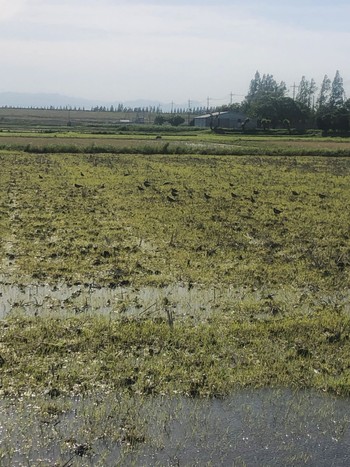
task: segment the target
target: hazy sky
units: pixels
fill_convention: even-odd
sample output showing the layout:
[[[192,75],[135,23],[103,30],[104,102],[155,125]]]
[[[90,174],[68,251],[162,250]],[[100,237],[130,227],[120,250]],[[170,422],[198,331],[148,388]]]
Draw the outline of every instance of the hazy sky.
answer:
[[[337,69],[343,78],[347,96],[350,97],[350,26],[350,2],[346,0],[321,1],[303,0],[284,1],[280,0],[209,0],[0,0],[0,38],[1,60],[0,91],[61,93],[66,95],[121,102],[141,98],[180,103],[195,100],[206,103],[208,95],[212,106],[230,102],[230,92],[234,101],[240,101],[247,92],[249,84],[256,71],[273,74],[277,81],[285,80],[288,87],[299,83],[303,74],[308,79],[314,78],[319,86],[326,73],[332,80]]]

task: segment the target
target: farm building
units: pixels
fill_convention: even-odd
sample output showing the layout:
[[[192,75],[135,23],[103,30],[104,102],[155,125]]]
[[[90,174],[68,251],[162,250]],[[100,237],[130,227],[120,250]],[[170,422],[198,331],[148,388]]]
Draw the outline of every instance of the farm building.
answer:
[[[202,128],[221,128],[240,129],[245,121],[245,128],[256,128],[257,124],[256,119],[250,119],[246,123],[247,116],[240,112],[236,112],[225,111],[221,112],[215,112],[204,115],[199,116],[194,118],[194,126]]]

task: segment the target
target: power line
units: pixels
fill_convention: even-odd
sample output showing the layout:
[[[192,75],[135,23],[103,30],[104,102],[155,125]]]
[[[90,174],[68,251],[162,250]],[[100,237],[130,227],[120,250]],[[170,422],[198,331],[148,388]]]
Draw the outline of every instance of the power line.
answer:
[[[244,95],[236,94],[232,92],[230,94],[230,103],[232,106],[233,100],[233,96],[244,97],[245,97]]]

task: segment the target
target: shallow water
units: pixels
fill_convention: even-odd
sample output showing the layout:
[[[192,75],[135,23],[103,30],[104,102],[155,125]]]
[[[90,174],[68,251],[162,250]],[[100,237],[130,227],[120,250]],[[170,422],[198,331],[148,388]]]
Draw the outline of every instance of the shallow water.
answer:
[[[231,289],[226,290],[225,297],[219,296],[216,288],[188,287],[180,285],[161,287],[144,287],[140,288],[124,287],[103,287],[87,284],[82,284],[70,286],[64,283],[53,286],[46,284],[21,286],[14,284],[1,283],[0,288],[1,299],[0,306],[0,317],[4,317],[12,311],[20,309],[29,314],[36,314],[46,311],[67,312],[72,311],[77,313],[81,312],[120,313],[146,315],[152,315],[164,309],[165,298],[169,307],[176,309],[178,316],[201,312],[201,314],[209,312],[218,300],[224,298],[229,299],[235,294]]]
[[[105,466],[126,465],[149,466],[233,466],[264,466],[308,465],[313,466],[350,466],[350,409],[349,400],[335,398],[311,391],[293,392],[286,390],[265,390],[241,390],[222,400],[202,400],[179,397],[154,397],[143,399],[132,398],[125,401],[118,394],[67,400],[69,407],[64,413],[44,416],[38,409],[38,401],[30,398],[13,404],[5,401],[0,402],[0,446],[3,465],[44,465]],[[135,443],[136,435],[131,435],[130,427],[143,435]]]
[[[164,313],[166,301],[167,308],[173,311],[174,317],[178,319],[182,317],[205,318],[217,309],[223,310],[228,309],[232,311],[235,304],[241,307],[259,304],[262,310],[261,314],[256,314],[254,318],[264,318],[266,314],[263,310],[263,306],[269,304],[271,309],[278,304],[289,309],[298,308],[299,311],[306,311],[312,306],[324,306],[328,305],[350,312],[350,290],[325,294],[321,294],[308,289],[288,289],[272,290],[268,288],[257,289],[245,287],[236,287],[215,285],[209,287],[196,284],[189,285],[180,283],[162,287],[155,287],[147,286],[138,288],[132,287],[104,287],[94,284],[84,284],[68,285],[64,282],[53,285],[47,284],[31,284],[21,285],[11,282],[0,276],[0,318],[4,317],[10,313],[20,311],[30,315],[35,315],[47,313],[93,313],[98,312],[104,314],[114,313],[127,315],[154,316]]]

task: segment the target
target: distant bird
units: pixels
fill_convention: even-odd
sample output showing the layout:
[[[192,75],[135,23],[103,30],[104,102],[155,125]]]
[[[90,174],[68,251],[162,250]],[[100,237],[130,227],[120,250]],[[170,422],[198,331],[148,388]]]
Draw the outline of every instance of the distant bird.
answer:
[[[259,190],[256,189],[252,192],[256,195],[258,195],[260,193]]]
[[[73,185],[77,188],[81,188],[84,186],[76,183]]]
[[[281,214],[281,213],[284,211],[276,208],[273,208],[274,213],[277,215]]]
[[[39,179],[43,179],[43,175],[42,177],[39,173]]]
[[[85,176],[83,172],[80,173],[80,174],[83,178]]]
[[[167,196],[167,200],[170,202],[176,202],[177,200],[170,196]]]
[[[204,195],[205,199],[208,200],[212,198],[213,197],[209,194],[205,192]]]
[[[147,180],[145,180],[143,184],[144,184],[145,187],[147,187],[151,186],[151,182],[150,182]]]
[[[172,196],[176,196],[174,197],[178,196],[179,193],[177,189],[173,188],[172,187],[171,192]]]
[[[321,199],[323,199],[327,197],[327,195],[322,193],[320,193],[318,194]]]
[[[232,198],[238,198],[238,195],[236,193],[232,192],[231,193]]]
[[[300,193],[296,191],[292,190],[292,194],[295,196],[298,196]]]

